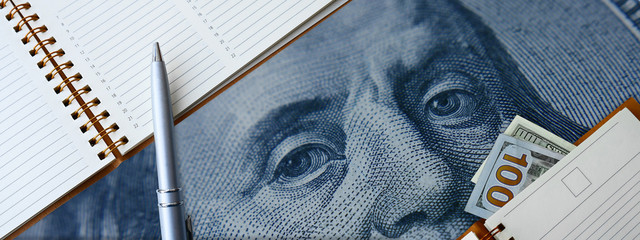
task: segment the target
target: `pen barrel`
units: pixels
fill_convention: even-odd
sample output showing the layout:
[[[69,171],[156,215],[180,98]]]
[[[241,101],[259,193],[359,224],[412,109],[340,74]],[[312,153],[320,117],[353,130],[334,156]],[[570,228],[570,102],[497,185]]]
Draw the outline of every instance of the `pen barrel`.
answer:
[[[181,195],[180,189],[163,190],[159,189],[157,191],[159,215],[162,239],[168,240],[171,239],[187,239],[186,222],[184,211],[184,202]]]
[[[175,159],[176,157],[173,139],[174,135],[174,129],[172,107],[169,86],[164,62],[152,62],[152,79],[151,84],[154,133],[156,153],[156,160],[157,164],[159,189],[174,189],[179,188],[177,172]]]
[[[162,238],[165,239],[186,239],[187,235],[185,224],[184,203],[178,183],[175,148],[174,141],[174,126],[169,84],[167,77],[166,68],[164,62],[157,62],[153,61],[151,68],[151,80],[152,102],[154,132],[159,189],[157,190],[158,204]]]

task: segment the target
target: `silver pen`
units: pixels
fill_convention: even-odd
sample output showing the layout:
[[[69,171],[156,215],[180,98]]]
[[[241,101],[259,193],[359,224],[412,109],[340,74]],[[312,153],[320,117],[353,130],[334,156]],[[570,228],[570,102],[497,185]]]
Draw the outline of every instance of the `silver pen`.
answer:
[[[157,191],[158,204],[160,225],[162,238],[166,240],[173,239],[187,239],[187,232],[185,218],[184,202],[178,182],[176,163],[176,155],[174,150],[173,135],[174,126],[170,93],[168,78],[166,68],[160,51],[159,44],[156,42],[153,47],[151,70],[151,83],[154,135],[155,141],[157,170],[159,187]]]

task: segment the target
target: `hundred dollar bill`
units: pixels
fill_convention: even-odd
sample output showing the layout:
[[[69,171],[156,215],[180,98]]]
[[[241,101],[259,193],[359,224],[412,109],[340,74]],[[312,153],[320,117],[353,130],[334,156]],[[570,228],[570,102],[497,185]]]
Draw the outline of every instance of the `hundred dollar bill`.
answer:
[[[533,143],[564,155],[566,155],[576,147],[572,144],[541,127],[533,123],[518,115],[517,114],[503,134],[515,137],[515,138]],[[485,160],[473,176],[471,180],[473,183],[477,183],[480,174],[485,166],[486,160]]]
[[[497,139],[495,144],[491,151],[481,174],[464,210],[482,218],[487,218],[509,201],[558,162],[564,155],[540,146],[536,144],[509,136],[505,134],[501,134]]]

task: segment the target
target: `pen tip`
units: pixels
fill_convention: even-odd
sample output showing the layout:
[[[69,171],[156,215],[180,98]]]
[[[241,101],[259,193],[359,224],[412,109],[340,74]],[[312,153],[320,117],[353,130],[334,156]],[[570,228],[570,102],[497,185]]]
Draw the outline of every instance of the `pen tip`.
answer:
[[[162,55],[160,49],[158,41],[157,43],[156,41],[153,45],[152,60],[156,62],[160,62],[163,61]]]

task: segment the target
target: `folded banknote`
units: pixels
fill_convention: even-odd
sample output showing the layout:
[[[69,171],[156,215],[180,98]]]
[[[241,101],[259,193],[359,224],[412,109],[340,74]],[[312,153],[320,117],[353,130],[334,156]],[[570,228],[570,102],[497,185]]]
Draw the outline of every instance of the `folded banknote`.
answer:
[[[518,139],[504,134],[501,134],[497,139],[495,144],[490,153],[484,168],[474,189],[467,203],[465,211],[486,219],[499,209],[520,192],[558,162],[564,155],[542,147],[536,144]]]
[[[505,134],[516,138],[522,140],[536,144],[561,154],[566,155],[576,147],[574,145],[545,129],[522,117],[517,115],[512,121],[504,133]],[[475,173],[471,180],[473,183],[477,183],[481,172],[482,172],[486,162],[486,159]]]

